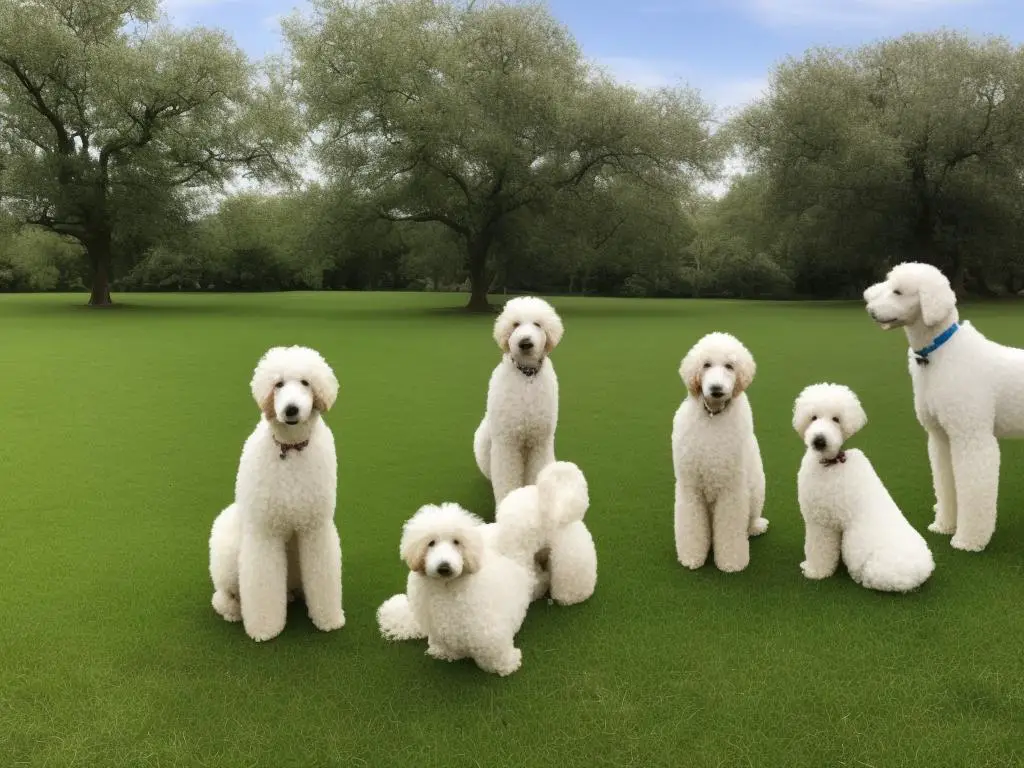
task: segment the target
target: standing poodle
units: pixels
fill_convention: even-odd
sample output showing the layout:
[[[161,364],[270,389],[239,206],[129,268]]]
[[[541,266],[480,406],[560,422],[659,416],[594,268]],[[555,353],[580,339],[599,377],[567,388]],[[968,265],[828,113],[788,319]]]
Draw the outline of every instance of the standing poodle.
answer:
[[[558,572],[557,588],[568,598],[581,599],[596,580],[596,554],[592,563],[592,577],[586,566],[591,565],[585,545],[580,553],[567,549],[580,541],[579,526],[589,504],[584,476],[575,465],[559,461],[542,470],[538,485],[516,490],[499,506],[495,522],[490,524],[452,503],[424,506],[404,525],[400,553],[410,569],[406,592],[390,598],[378,608],[377,619],[383,636],[392,640],[428,638],[428,655],[447,660],[472,657],[480,668],[503,676],[519,668],[522,654],[513,643],[530,603],[545,594]],[[547,552],[549,569],[543,568],[541,554]],[[559,547],[560,557],[552,556]]]
[[[251,382],[251,393],[264,415],[244,444],[237,473],[234,502],[215,519],[210,538],[210,572],[214,586],[213,607],[226,621],[242,620],[247,634],[257,642],[275,638],[285,627],[289,591],[301,588],[312,622],[324,632],[345,626],[341,595],[341,547],[334,521],[337,479],[336,453],[333,434],[320,416],[334,404],[339,386],[334,374],[319,353],[306,347],[273,347],[260,359]]]
[[[884,591],[907,592],[915,589],[927,580],[934,569],[933,557],[923,537],[908,523],[865,455],[858,449],[843,450],[843,444],[867,424],[867,417],[856,396],[848,387],[834,384],[816,384],[806,388],[798,397],[794,405],[793,427],[802,438],[807,448],[798,473],[798,498],[805,525],[805,560],[800,564],[804,575],[811,579],[822,579],[833,575],[841,557],[854,581],[867,588]]]
[[[679,563],[691,569],[701,568],[713,547],[715,565],[723,572],[743,571],[749,563],[749,537],[764,533],[769,521],[762,516],[765,496],[765,478],[750,405],[745,391],[753,381],[756,368],[754,358],[741,342],[729,334],[711,333],[700,339],[688,352],[681,364],[680,375],[689,392],[675,414],[672,432],[672,449],[675,472],[675,541]]]
[[[537,297],[519,297],[508,301],[494,325],[493,336],[503,353],[502,360],[493,371],[489,384],[485,414],[474,436],[474,452],[478,468],[491,483],[496,504],[515,488],[534,484],[541,469],[555,461],[554,439],[558,416],[558,381],[550,354],[561,340],[564,331],[562,321],[551,305]]]
[[[1000,455],[998,437],[1024,437],[1024,350],[1004,346],[988,339],[968,322],[960,323],[955,294],[946,278],[937,268],[921,263],[902,263],[891,270],[886,279],[863,292],[869,315],[883,329],[903,327],[910,345],[909,362],[917,420],[926,430],[935,497],[935,518],[928,530],[952,535],[952,546],[960,550],[981,551],[988,545],[996,527]]]

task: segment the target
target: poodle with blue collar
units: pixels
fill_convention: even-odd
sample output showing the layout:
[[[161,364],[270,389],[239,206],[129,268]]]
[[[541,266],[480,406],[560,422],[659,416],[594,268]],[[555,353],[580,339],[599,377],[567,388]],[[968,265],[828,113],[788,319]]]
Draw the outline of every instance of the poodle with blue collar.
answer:
[[[675,541],[678,560],[685,567],[695,569],[702,567],[712,549],[716,566],[723,572],[743,571],[749,563],[749,538],[767,531],[768,521],[762,515],[765,497],[765,475],[754,428],[752,411],[746,392],[754,379],[756,368],[754,358],[746,347],[732,335],[716,332],[704,336],[691,348],[682,361],[679,373],[687,388],[687,395],[674,415],[671,440],[675,479]]]
[[[288,599],[301,589],[311,621],[319,630],[330,631],[345,626],[341,589],[341,546],[334,520],[337,482],[336,450],[333,435],[321,416],[335,403],[339,385],[331,368],[317,351],[304,347],[272,347],[259,361],[251,382],[251,392],[263,415],[243,446],[235,484],[235,500],[214,520],[209,543],[214,608],[226,621],[242,621],[247,634],[257,642],[273,639],[285,628]]]
[[[921,263],[902,263],[891,270],[884,281],[864,290],[868,314],[884,330],[902,327],[909,342],[908,359],[917,419],[927,432],[929,457],[936,503],[934,520],[928,530],[952,536],[952,547],[975,552],[985,550],[996,528],[1000,463],[999,438],[1024,438],[1024,349],[1005,346],[988,339],[969,322],[960,322],[955,295],[947,278],[935,267]]]
[[[493,337],[503,354],[501,362],[494,369],[490,378],[484,416],[474,435],[474,455],[480,471],[491,483],[496,506],[513,489],[535,484],[540,470],[555,461],[555,432],[557,427],[559,398],[558,381],[550,355],[563,337],[564,329],[561,319],[551,305],[538,297],[518,297],[508,301],[494,324]]]
[[[805,559],[801,564],[802,573],[809,579],[823,579],[833,575],[841,558],[854,581],[867,588],[881,591],[906,592],[916,589],[929,578],[934,569],[934,561],[925,540],[907,521],[863,452],[857,449],[844,450],[844,443],[866,425],[867,417],[856,395],[846,386],[822,383],[809,386],[798,396],[794,406],[793,427],[802,438],[807,448],[798,473],[798,499],[805,526]]]

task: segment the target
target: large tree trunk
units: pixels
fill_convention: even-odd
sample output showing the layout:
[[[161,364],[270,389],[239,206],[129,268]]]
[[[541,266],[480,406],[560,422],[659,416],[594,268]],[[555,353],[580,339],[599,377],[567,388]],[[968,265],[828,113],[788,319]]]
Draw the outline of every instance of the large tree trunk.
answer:
[[[467,240],[467,254],[471,287],[471,294],[466,309],[472,312],[491,312],[492,308],[488,301],[488,290],[490,282],[486,271],[487,258],[491,243],[491,236],[485,233]]]
[[[102,233],[88,242],[87,249],[88,256],[92,265],[92,287],[88,307],[104,308],[113,306],[110,294],[109,285],[111,266],[111,236],[109,232]]]

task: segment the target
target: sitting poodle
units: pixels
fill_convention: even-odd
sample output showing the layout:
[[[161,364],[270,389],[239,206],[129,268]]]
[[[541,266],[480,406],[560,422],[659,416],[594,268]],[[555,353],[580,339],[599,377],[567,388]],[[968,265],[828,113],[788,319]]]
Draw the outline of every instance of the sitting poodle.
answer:
[[[317,352],[306,347],[273,347],[260,359],[251,383],[251,393],[264,414],[244,445],[237,474],[234,501],[214,521],[210,538],[210,572],[214,586],[213,607],[227,622],[242,620],[247,634],[257,642],[272,639],[284,629],[290,590],[301,589],[312,622],[324,632],[344,627],[341,593],[341,547],[334,521],[337,478],[336,452],[332,433],[321,417],[334,403],[339,385],[332,370]]]
[[[508,301],[494,325],[493,337],[504,355],[490,377],[485,414],[474,436],[474,452],[478,468],[491,483],[496,505],[513,489],[536,483],[539,471],[555,460],[554,441],[558,415],[558,381],[549,355],[563,337],[563,325],[556,311],[544,300],[534,297],[519,297]]]
[[[804,389],[794,406],[793,426],[807,447],[798,475],[798,498],[806,529],[805,558],[800,567],[808,579],[823,579],[834,573],[841,557],[854,581],[867,588],[884,591],[905,592],[914,590],[928,579],[934,568],[933,558],[923,537],[908,523],[864,454],[858,449],[843,450],[843,444],[866,424],[867,418],[855,394],[845,386],[833,384],[816,384]]]
[[[553,582],[552,573],[559,573],[558,588],[569,598],[581,599],[596,579],[596,554],[592,562],[593,576],[585,569],[591,564],[585,545],[582,552],[568,551],[567,546],[580,543],[581,535],[575,527],[583,519],[588,503],[585,480],[576,466],[562,461],[542,470],[538,485],[512,493],[499,508],[495,523],[488,524],[455,504],[429,505],[420,509],[404,526],[400,552],[410,569],[406,593],[393,596],[379,607],[377,617],[382,634],[391,641],[427,637],[429,655],[446,661],[472,657],[481,669],[504,676],[513,673],[521,665],[521,652],[513,644],[530,602],[542,596]],[[541,552],[548,552],[548,571],[541,565]]]
[[[701,568],[713,547],[715,564],[722,572],[744,571],[749,562],[749,537],[764,533],[769,521],[761,516],[765,498],[765,478],[750,405],[745,392],[752,382],[756,368],[752,355],[735,337],[722,333],[711,333],[700,339],[690,350],[682,361],[680,373],[689,393],[675,414],[672,432],[672,449],[675,472],[675,539],[677,556],[681,564],[692,569]]]
[[[970,322],[960,323],[955,294],[946,278],[937,268],[921,263],[902,263],[891,270],[886,279],[863,292],[869,315],[884,329],[903,327],[910,345],[909,360],[917,419],[927,432],[929,456],[936,502],[934,522],[928,528],[935,533],[953,534],[951,545],[959,550],[982,551],[988,544],[996,527],[1000,458],[999,437],[1024,437],[1024,350],[1001,345],[984,337]]]

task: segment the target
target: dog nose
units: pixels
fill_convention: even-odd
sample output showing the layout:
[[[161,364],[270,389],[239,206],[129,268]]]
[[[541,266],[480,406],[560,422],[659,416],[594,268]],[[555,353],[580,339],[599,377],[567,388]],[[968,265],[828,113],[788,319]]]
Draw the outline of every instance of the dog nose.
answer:
[[[287,418],[293,418],[298,415],[299,409],[296,405],[290,404],[285,408],[284,413]]]
[[[442,562],[437,568],[437,573],[442,576],[450,576],[452,573],[452,569],[450,565],[446,562]]]
[[[534,344],[532,340],[528,338],[524,338],[517,343],[520,350],[527,351],[533,348]]]
[[[816,450],[820,451],[824,450],[827,446],[827,442],[823,435],[818,435],[813,438],[812,443],[812,447]]]
[[[710,387],[710,395],[714,398],[721,398],[724,394],[724,390],[722,386],[718,385],[714,385]]]

